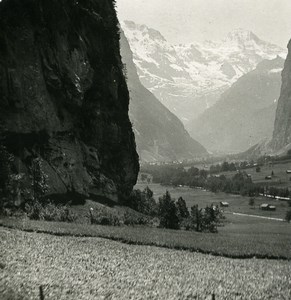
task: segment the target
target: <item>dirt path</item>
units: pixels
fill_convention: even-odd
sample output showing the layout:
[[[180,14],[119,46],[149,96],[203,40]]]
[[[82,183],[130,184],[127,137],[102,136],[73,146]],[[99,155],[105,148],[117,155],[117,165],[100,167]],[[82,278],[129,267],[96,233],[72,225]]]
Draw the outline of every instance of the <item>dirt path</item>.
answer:
[[[245,214],[241,213],[229,212],[227,213],[230,213],[234,215],[244,216],[258,218],[270,220],[279,221],[284,222],[284,219],[278,218],[268,217],[256,215]]]

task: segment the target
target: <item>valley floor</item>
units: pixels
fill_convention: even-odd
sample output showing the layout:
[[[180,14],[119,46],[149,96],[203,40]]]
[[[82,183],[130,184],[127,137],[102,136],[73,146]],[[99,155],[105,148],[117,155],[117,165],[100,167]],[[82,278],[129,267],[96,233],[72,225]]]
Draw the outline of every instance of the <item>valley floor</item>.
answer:
[[[128,245],[105,239],[94,237],[61,237],[38,233],[30,233],[1,227],[0,232],[0,291],[1,299],[39,299],[39,286],[43,287],[44,299],[194,299],[212,299],[213,292],[216,299],[291,299],[291,265],[289,261],[261,259],[232,259],[196,253],[146,246]]]

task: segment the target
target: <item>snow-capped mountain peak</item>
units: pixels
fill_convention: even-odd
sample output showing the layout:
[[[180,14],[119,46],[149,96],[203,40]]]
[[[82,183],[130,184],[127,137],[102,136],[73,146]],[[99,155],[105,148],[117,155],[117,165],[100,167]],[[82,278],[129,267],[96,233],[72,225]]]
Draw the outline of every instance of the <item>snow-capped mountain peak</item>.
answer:
[[[144,38],[152,39],[153,40],[157,40],[166,41],[166,40],[162,34],[159,31],[152,28],[150,28],[143,24],[142,25],[134,23],[135,22],[126,20],[121,23],[123,28],[125,27],[129,29],[133,34],[137,34],[138,32],[142,34]]]
[[[252,40],[257,41],[259,41],[259,38],[251,31],[245,29],[239,28],[228,33],[226,38],[225,41],[230,41],[243,42]]]
[[[121,25],[133,51],[134,61],[136,65],[140,79],[144,86],[150,90],[162,103],[182,120],[186,121],[193,118],[197,115],[216,102],[221,94],[235,82],[238,78],[254,69],[258,63],[265,59],[272,59],[279,55],[283,57],[287,55],[285,50],[273,44],[260,40],[253,32],[243,29],[237,29],[229,33],[226,38],[221,41],[209,41],[198,43],[194,43],[174,45],[168,42],[160,32],[145,25],[140,25],[130,21],[125,21]]]

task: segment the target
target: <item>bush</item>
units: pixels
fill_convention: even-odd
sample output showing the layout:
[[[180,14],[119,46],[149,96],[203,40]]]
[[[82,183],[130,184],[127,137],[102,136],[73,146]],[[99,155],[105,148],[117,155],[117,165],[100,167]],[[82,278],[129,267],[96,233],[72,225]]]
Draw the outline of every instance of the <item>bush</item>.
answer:
[[[189,218],[190,214],[187,207],[185,200],[181,197],[177,200],[176,204],[177,214],[177,216],[180,222],[184,219],[185,219]]]
[[[254,206],[255,204],[255,197],[254,199],[253,197],[249,199],[249,204],[250,206]]]
[[[127,212],[124,215],[124,222],[123,220],[124,225],[128,225],[132,226],[137,225],[145,225],[149,224],[149,219],[145,217],[141,216],[136,216]]]
[[[43,204],[38,201],[32,201],[34,202],[26,203],[25,206],[25,211],[29,219],[36,220],[52,221],[67,222],[73,222],[76,220],[77,216],[71,211],[70,210],[68,206],[64,205],[56,205],[52,203]]]
[[[186,231],[190,230],[194,230],[195,228],[194,229],[193,219],[192,221],[191,217],[187,217],[189,218],[185,218],[181,221],[180,222],[180,228],[183,229],[188,230]]]
[[[207,206],[207,207],[203,209],[199,209],[198,205],[195,205],[191,207],[191,217],[190,228],[199,231],[217,232],[217,227],[221,224],[224,217],[218,206],[213,205]]]
[[[7,216],[9,217],[13,215],[13,210],[10,209],[12,208],[9,208],[4,205],[4,201],[6,200],[2,199],[1,198],[0,207],[0,216]]]
[[[90,224],[101,225],[120,226],[120,222],[119,218],[115,215],[104,209],[100,209],[96,210],[90,209],[89,214],[89,220]]]
[[[221,223],[222,216],[222,212],[219,210],[218,206],[210,205],[211,206],[207,206],[202,212],[202,223],[201,227],[202,231],[216,232],[218,231],[217,228]]]
[[[150,187],[146,187],[143,191],[138,190],[134,190],[131,194],[128,200],[128,205],[135,210],[143,214],[151,216],[156,216],[158,212],[158,206],[154,198],[153,197],[153,192],[148,188]]]
[[[201,209],[200,211],[198,205],[195,205],[191,207],[191,220],[192,224],[191,228],[196,230],[197,231],[201,231],[201,226],[202,222],[201,220],[202,216],[201,213]]]

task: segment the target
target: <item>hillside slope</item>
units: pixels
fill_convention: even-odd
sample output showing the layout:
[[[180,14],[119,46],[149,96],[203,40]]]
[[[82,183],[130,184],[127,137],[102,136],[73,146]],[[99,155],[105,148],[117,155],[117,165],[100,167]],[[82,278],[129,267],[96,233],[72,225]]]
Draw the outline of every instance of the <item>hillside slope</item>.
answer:
[[[168,161],[188,159],[203,155],[207,155],[205,148],[191,138],[186,130],[180,120],[158,101],[155,96],[142,85],[137,74],[136,68],[134,64],[131,50],[127,40],[122,32],[121,37],[121,52],[123,60],[126,65],[127,81],[130,93],[130,118],[133,124],[136,140],[138,152],[142,161],[148,162],[155,161]]]
[[[188,129],[191,135],[206,146],[211,151],[225,153],[241,152],[246,150],[260,141],[271,138],[273,130],[277,100],[279,98],[281,82],[281,73],[284,62],[283,58],[278,57],[273,60],[265,60],[260,63],[255,70],[243,76],[225,92],[214,106],[205,111],[202,115],[192,122],[188,124]]]

